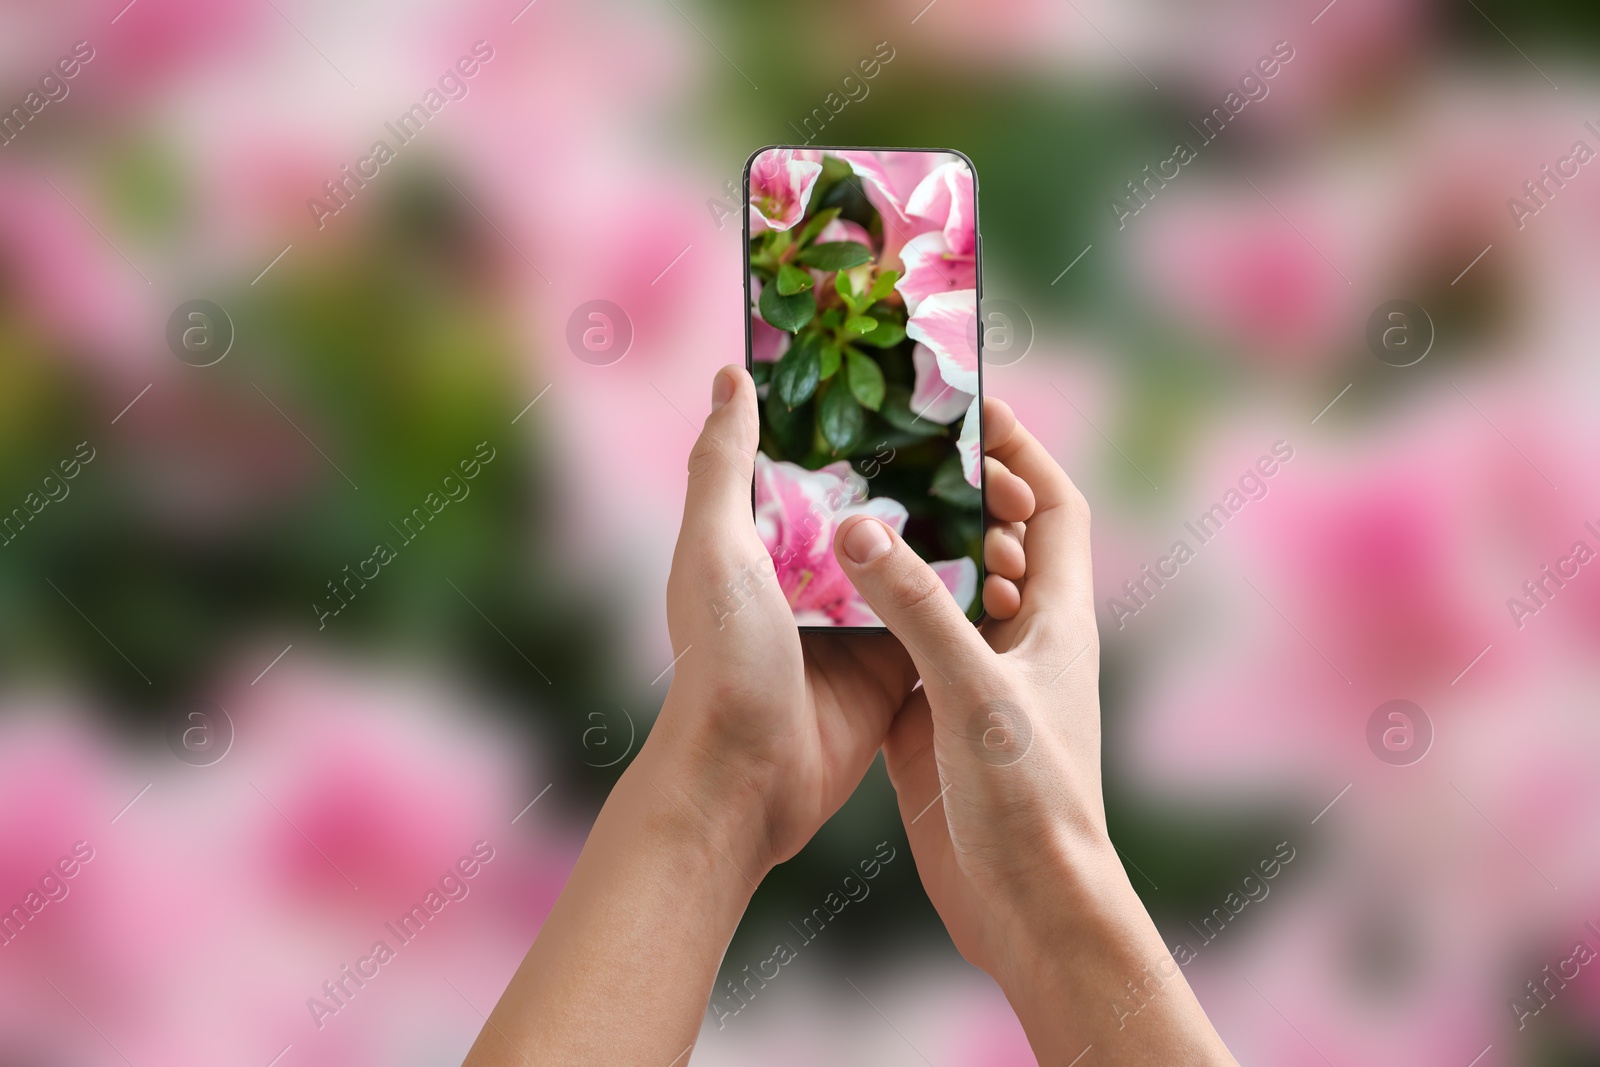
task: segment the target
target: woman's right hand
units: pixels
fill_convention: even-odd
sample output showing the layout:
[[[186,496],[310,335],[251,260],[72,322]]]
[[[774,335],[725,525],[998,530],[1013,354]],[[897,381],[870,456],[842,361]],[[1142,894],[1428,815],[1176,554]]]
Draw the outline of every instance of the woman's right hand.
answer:
[[[991,617],[979,629],[967,620],[928,565],[894,532],[868,516],[841,524],[834,551],[852,583],[909,652],[922,680],[896,717],[883,747],[910,843],[925,888],[962,955],[994,977],[1013,1003],[1041,1062],[1067,1063],[1092,1044],[1112,1057],[1097,1062],[1234,1063],[1191,993],[1128,880],[1107,834],[1101,790],[1097,628],[1094,614],[1087,503],[1059,466],[1003,403],[990,397],[983,408],[989,496],[1011,499],[1031,493],[1035,505],[1025,523],[998,524],[986,532],[984,601]]]

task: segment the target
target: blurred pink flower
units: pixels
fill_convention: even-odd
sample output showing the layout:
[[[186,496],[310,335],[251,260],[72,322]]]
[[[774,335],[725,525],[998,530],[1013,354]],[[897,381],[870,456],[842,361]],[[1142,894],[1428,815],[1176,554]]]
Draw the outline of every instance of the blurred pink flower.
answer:
[[[122,1063],[77,1013],[81,1008],[132,1062],[192,1067],[246,1057],[266,1061],[289,1042],[307,1067],[392,1063],[398,1021],[430,1018],[407,1037],[464,1049],[482,1020],[465,1011],[432,1018],[444,972],[475,1001],[490,1002],[513,971],[574,862],[582,836],[549,821],[551,798],[511,822],[544,785],[523,770],[506,728],[469,709],[473,701],[435,681],[303,660],[298,647],[252,688],[265,652],[254,650],[236,680],[218,694],[237,731],[233,749],[213,767],[187,767],[166,753],[121,749],[75,710],[0,697],[0,907],[17,903],[81,839],[93,853],[10,943],[0,947],[0,1062]],[[496,855],[425,929],[318,1030],[305,1003],[387,931],[477,840],[488,840]]]
[[[97,48],[98,55],[88,68],[99,77],[93,88],[116,108],[147,100],[150,91],[178,81],[200,64],[214,59],[219,55],[240,56],[260,41],[261,29],[273,16],[250,7],[214,4],[205,0],[156,0],[141,5],[137,15],[130,13],[118,22],[115,47]],[[116,0],[103,0],[98,6],[106,19],[118,18],[124,6]],[[66,40],[81,27],[63,27],[60,31]]]
[[[821,164],[796,157],[796,151],[789,149],[773,149],[762,154],[753,164],[750,171],[750,210],[751,230],[753,234],[767,228],[778,231],[787,231],[797,224],[804,215],[815,184],[822,171]]]
[[[1431,560],[1426,548],[1440,532],[1436,503],[1417,490],[1383,493],[1387,498],[1361,501],[1325,485],[1291,494],[1292,479],[1306,476],[1291,465],[1267,499],[1251,505],[1233,524],[1292,525],[1305,541],[1250,537],[1248,574],[1235,564],[1212,576],[1223,588],[1195,592],[1228,604],[1238,616],[1208,629],[1212,654],[1203,665],[1157,667],[1149,675],[1160,680],[1139,700],[1144,709],[1130,751],[1146,774],[1161,766],[1173,780],[1213,784],[1230,780],[1289,787],[1309,774],[1343,775],[1349,762],[1367,754],[1350,745],[1377,704],[1400,695],[1425,703],[1487,643],[1483,626],[1472,627],[1457,592],[1436,582],[1444,563]],[[1171,610],[1190,582],[1203,583],[1219,549],[1200,544],[1180,525],[1176,531],[1200,556],[1182,568],[1128,626],[1144,627]],[[1119,583],[1142,576],[1126,571],[1099,582],[1103,609],[1109,596],[1132,602]],[[1312,569],[1283,555],[1289,547],[1318,563]],[[1448,624],[1440,632],[1417,627],[1425,617]],[[1285,625],[1276,611],[1295,621],[1306,637]],[[1232,600],[1242,588],[1254,601]],[[1224,529],[1215,539],[1241,540]]]
[[[230,698],[235,716],[251,723],[254,740],[269,756],[253,779],[282,813],[262,805],[259,823],[273,868],[293,891],[337,901],[353,879],[368,902],[398,907],[477,837],[501,822],[500,812],[516,807],[523,773],[487,727],[439,713],[457,702],[442,686],[420,679],[374,676],[311,660],[296,666],[283,663],[257,685]]]
[[[21,165],[0,169],[0,198],[9,206],[0,215],[0,265],[21,306],[37,318],[39,327],[62,342],[62,356],[83,362],[107,382],[108,403],[121,396],[129,383],[157,362],[147,348],[129,340],[155,329],[160,320],[147,298],[146,285],[134,269],[106,247],[105,240],[74,211],[73,202],[94,208],[89,192],[59,177],[52,179],[63,193],[51,188],[43,174],[28,173]]]
[[[400,668],[373,671],[311,656],[292,663],[300,648],[252,686],[253,665],[240,673],[224,697],[242,736],[232,773],[241,805],[227,824],[244,849],[234,866],[262,897],[262,914],[243,916],[229,928],[265,926],[249,959],[283,957],[283,929],[309,925],[323,927],[321,942],[288,956],[272,975],[272,1002],[289,1005],[287,1042],[298,1033],[332,1045],[316,1063],[392,1061],[384,1034],[397,1017],[406,1017],[437,984],[441,971],[478,996],[503,983],[545,917],[575,860],[581,838],[550,822],[550,801],[518,814],[541,789],[526,757],[526,738],[485,716],[477,701],[445,681]],[[391,934],[385,926],[417,903],[481,839],[494,855],[465,883],[467,892],[442,910],[410,944],[389,943],[400,955],[319,1030],[304,1002],[341,968]],[[478,1023],[468,1015],[460,1024],[469,1031]]]
[[[1294,788],[1311,773],[1319,783],[1348,780],[1352,769],[1372,762],[1362,734],[1368,717],[1381,703],[1402,696],[1428,709],[1453,707],[1466,686],[1540,676],[1555,645],[1519,636],[1504,604],[1549,557],[1503,559],[1527,515],[1506,516],[1510,477],[1543,486],[1538,476],[1473,409],[1451,391],[1432,413],[1415,412],[1402,430],[1370,437],[1336,461],[1294,440],[1295,456],[1266,482],[1267,495],[1248,504],[1203,546],[1183,525],[1230,487],[1278,431],[1262,427],[1236,437],[1227,460],[1207,463],[1209,489],[1172,522],[1172,534],[1140,562],[1149,564],[1181,536],[1198,554],[1148,600],[1129,630],[1183,617],[1185,599],[1200,596],[1208,607],[1203,661],[1172,656],[1146,674],[1151,688],[1138,698],[1144,709],[1129,738],[1142,775],[1193,783],[1270,782]],[[1552,514],[1541,552],[1568,544],[1583,531],[1574,517]],[[1127,599],[1126,580],[1140,578],[1136,571],[1106,572],[1096,561],[1102,609],[1111,595]],[[1558,602],[1555,615],[1529,621],[1527,628],[1576,629],[1581,619]]]
[[[253,1035],[270,1005],[235,1003],[232,1010],[217,1013],[217,960],[237,957],[225,943],[248,929],[260,895],[242,874],[232,833],[202,839],[218,823],[215,795],[181,797],[182,781],[195,771],[164,755],[164,774],[116,752],[114,743],[74,708],[34,707],[7,694],[0,701],[8,722],[0,735],[0,812],[19,813],[9,820],[0,814],[0,908],[19,903],[19,877],[39,885],[44,871],[70,851],[84,862],[61,884],[65,892],[46,906],[10,944],[0,948],[0,1061],[114,1063],[94,1032],[83,1029],[79,1010],[117,1037],[117,1044],[134,1062],[159,1062],[188,1067],[237,1053],[240,1033]],[[230,996],[260,995],[259,970],[246,967],[226,984]],[[186,1024],[177,1016],[201,1008]]]
[[[1288,866],[1260,903],[1253,902],[1219,937],[1219,947],[1204,947],[1189,924],[1178,922],[1169,941],[1198,946],[1198,959],[1183,969],[1209,1014],[1229,1042],[1239,1061],[1311,1067],[1331,1063],[1384,1067],[1473,1064],[1478,1067],[1526,1062],[1508,1052],[1517,1036],[1505,1004],[1519,982],[1502,971],[1505,950],[1521,950],[1503,940],[1504,921],[1481,926],[1456,905],[1472,887],[1431,880],[1431,872],[1393,852],[1326,855],[1317,875]],[[1436,823],[1412,828],[1427,839],[1449,832]],[[1416,837],[1404,843],[1416,850]]]
[[[1302,189],[1295,206],[1285,206],[1283,193],[1278,200],[1306,235],[1290,225],[1247,186],[1243,193],[1195,191],[1161,206],[1138,242],[1140,271],[1153,282],[1156,293],[1180,319],[1197,323],[1225,341],[1244,346],[1246,355],[1279,363],[1296,364],[1338,355],[1355,300],[1347,283],[1318,250],[1355,269],[1348,246],[1354,236],[1341,230],[1336,205],[1323,201],[1310,204]]]
[[[40,891],[39,882],[47,872],[56,873],[55,864],[80,839],[85,839],[96,856],[65,881],[66,895],[60,901],[50,900],[24,926],[10,921],[0,936],[0,962],[24,960],[35,966],[54,957],[64,960],[84,949],[73,915],[85,895],[82,890],[98,881],[107,865],[103,854],[108,840],[104,828],[126,797],[121,797],[106,747],[78,717],[74,709],[52,706],[20,707],[15,699],[5,704],[6,718],[0,726],[0,871],[0,917],[11,919],[10,912],[31,891]],[[16,972],[0,967],[0,990],[6,990],[5,977]],[[10,994],[0,996],[0,1004],[10,1004]]]
[[[843,519],[856,514],[871,515],[900,533],[909,515],[903,505],[887,497],[867,498],[867,480],[842,460],[812,472],[790,462],[774,461],[758,451],[755,472],[756,529],[774,562],[779,583],[801,626],[874,626],[882,624],[846,577],[833,552],[833,534]],[[969,557],[955,560],[930,563],[963,611],[971,605],[977,590],[977,568]]]
[[[1418,75],[1419,56],[1428,55],[1426,40],[1440,19],[1438,8],[1418,0],[1340,0],[1337,20],[1330,14],[1316,23],[1316,47],[1305,47],[1303,23],[1288,9],[1271,5],[1246,5],[1207,10],[1197,7],[1174,8],[1164,19],[1145,22],[1150,45],[1160,50],[1173,80],[1183,83],[1178,91],[1208,109],[1222,102],[1219,87],[1239,93],[1242,75],[1254,73],[1256,84],[1265,86],[1266,96],[1249,104],[1243,117],[1251,124],[1238,132],[1266,140],[1290,137],[1292,131],[1317,128],[1345,108],[1356,106],[1379,85],[1405,86]],[[1262,80],[1258,63],[1280,39],[1292,45],[1292,59],[1276,67],[1274,76]]]

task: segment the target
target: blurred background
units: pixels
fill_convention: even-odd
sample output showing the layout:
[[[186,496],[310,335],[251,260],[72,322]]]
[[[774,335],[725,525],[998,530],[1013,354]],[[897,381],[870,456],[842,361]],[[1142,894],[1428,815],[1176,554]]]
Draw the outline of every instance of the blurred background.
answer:
[[[957,0],[752,5],[723,0],[418,0],[317,5],[300,0],[0,2],[0,1049],[3,1064],[456,1064],[560,891],[600,802],[648,730],[672,677],[662,598],[690,450],[716,368],[743,355],[738,175],[750,151],[771,143],[932,146],[964,150],[978,166],[990,331],[986,389],[1011,402],[1090,497],[1101,621],[1108,821],[1131,876],[1225,1039],[1243,1064],[1574,1065],[1600,1061],[1600,848],[1600,565],[1600,365],[1593,359],[1600,228],[1600,15],[1568,2]],[[999,991],[955,954],[920,889],[880,766],[809,848],[764,884],[724,963],[729,977],[758,962],[883,842],[896,853],[874,883],[733,1017],[708,1016],[695,1064],[1032,1064]],[[359,986],[326,992],[465,856],[481,860],[427,927]],[[1114,1011],[1125,990],[1062,1011]],[[582,343],[596,306],[616,331]]]

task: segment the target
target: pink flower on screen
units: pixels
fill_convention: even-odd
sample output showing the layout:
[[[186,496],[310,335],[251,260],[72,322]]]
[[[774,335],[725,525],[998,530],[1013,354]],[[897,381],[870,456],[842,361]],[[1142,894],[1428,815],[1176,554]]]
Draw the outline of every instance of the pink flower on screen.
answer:
[[[876,626],[882,623],[856,591],[832,553],[834,532],[844,519],[855,514],[869,514],[901,533],[909,516],[904,505],[888,497],[867,498],[867,480],[842,460],[812,472],[790,462],[774,461],[758,451],[755,470],[756,529],[773,560],[780,586],[801,626]],[[969,557],[930,564],[964,612],[971,604],[977,592],[977,567]]]
[[[909,204],[920,185],[937,167],[953,158],[948,153],[910,152],[842,151],[835,155],[852,167],[855,180],[868,200],[883,218],[883,241],[879,256],[879,269],[900,269],[903,246],[912,239],[934,227],[928,220],[910,213]]]
[[[868,231],[859,224],[847,219],[835,218],[820,230],[816,239],[817,243],[846,241],[860,243],[872,249],[874,243]]]
[[[973,254],[957,255],[950,253],[943,232],[932,231],[911,239],[900,251],[904,274],[895,287],[906,301],[907,308],[914,312],[922,300],[931,295],[953,292],[976,293],[976,261]]]
[[[919,184],[907,203],[907,211],[923,224],[937,227],[908,240],[899,254],[906,270],[896,287],[905,299],[909,310],[914,312],[922,299],[934,293],[976,289],[976,234],[974,184],[971,170],[962,160],[940,165]]]
[[[981,445],[979,439],[975,203],[972,169],[962,160],[952,160],[938,164],[920,180],[905,201],[905,213],[912,225],[923,229],[899,250],[905,272],[895,286],[908,308],[907,335],[919,343],[913,353],[916,376],[911,408],[932,421],[947,424],[966,412],[958,445],[965,479],[975,487],[981,485]]]
[[[928,348],[935,357],[939,374],[948,385],[970,395],[978,393],[978,358],[976,346],[977,325],[975,290],[935,294],[922,301],[907,322],[906,334]]]
[[[789,230],[801,220],[822,167],[820,163],[801,158],[795,150],[775,149],[762,154],[751,167],[749,207],[752,233],[768,228],[779,231]]]
[[[886,231],[897,228],[910,231],[907,236],[920,232],[927,227],[918,223],[909,211],[909,203],[920,184],[934,169],[950,157],[944,153],[893,151],[840,151],[835,156],[849,165],[860,180],[867,199],[884,217]]]

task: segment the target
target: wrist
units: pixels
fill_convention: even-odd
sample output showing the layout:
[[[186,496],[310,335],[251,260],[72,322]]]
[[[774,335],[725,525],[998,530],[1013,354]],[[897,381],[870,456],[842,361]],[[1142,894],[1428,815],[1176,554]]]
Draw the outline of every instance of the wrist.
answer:
[[[623,778],[656,832],[665,836],[678,847],[703,856],[716,877],[730,877],[751,894],[771,868],[765,820],[758,787],[740,769],[727,766],[691,738],[662,727],[659,721]],[[665,707],[661,719],[668,718]]]
[[[1069,1061],[1089,1043],[1098,1045],[1116,1061],[1235,1065],[1127,877],[1107,837],[1102,847],[1082,847],[1058,866],[1053,879],[1038,879],[1042,893],[1017,899],[1004,911],[997,940],[1006,947],[996,958],[1002,962],[992,974],[1009,1000],[1042,1063],[1049,1057]],[[1062,1005],[1074,1005],[1074,1011],[1063,1014]]]
[[[1107,971],[1136,970],[1164,951],[1159,935],[1132,886],[1108,837],[1088,833],[1039,849],[1039,868],[999,893],[993,912],[997,921],[995,981],[1011,996],[1013,989],[1034,988],[1058,978],[1063,967],[1090,964]]]

